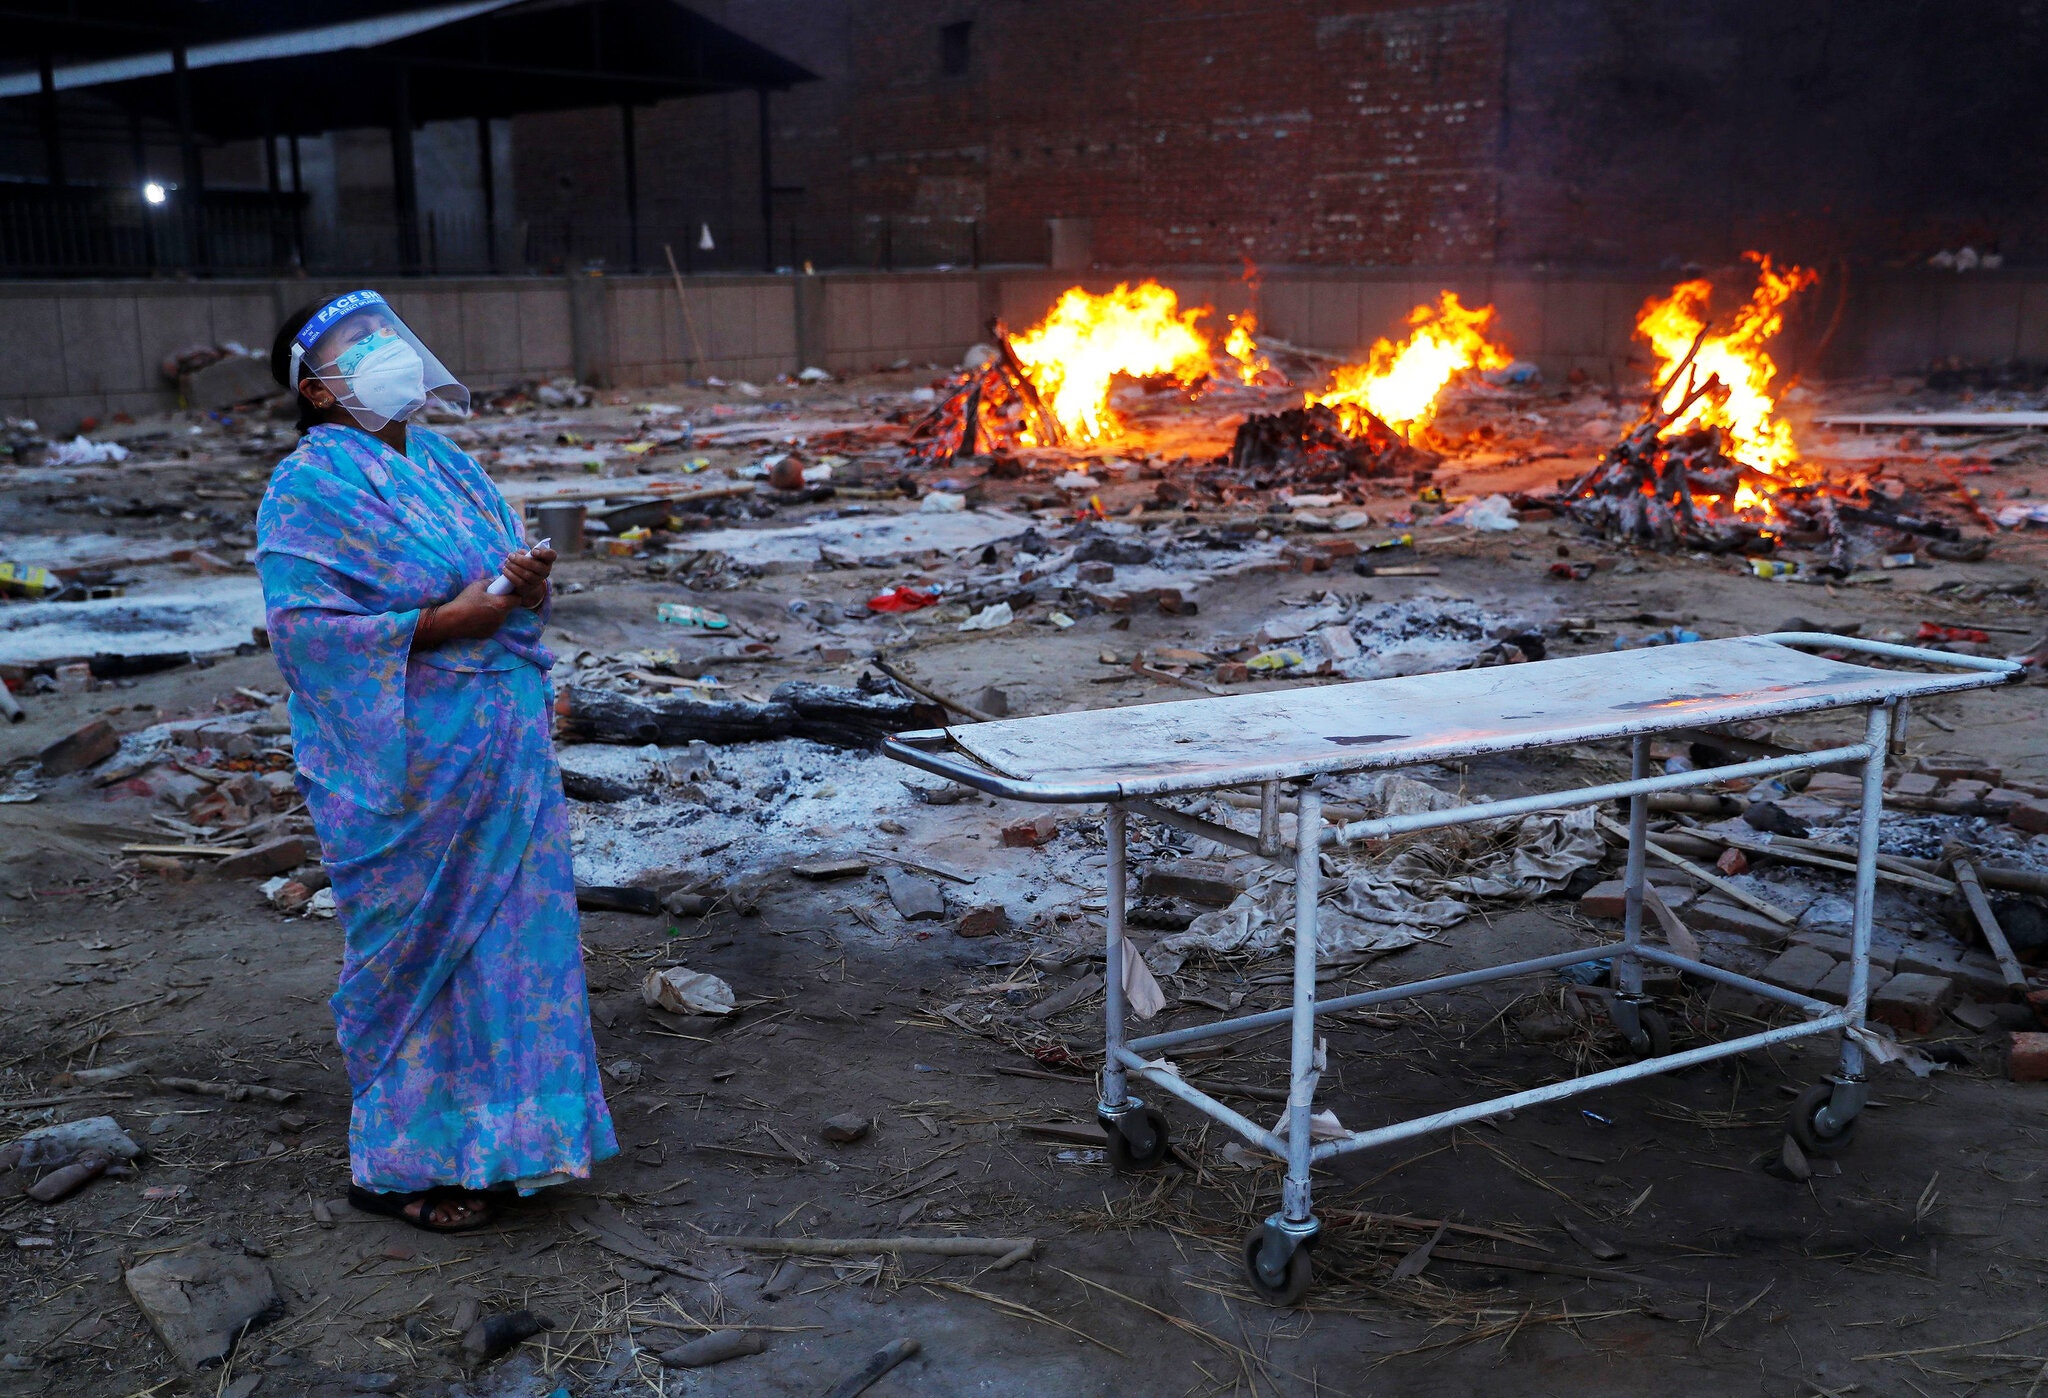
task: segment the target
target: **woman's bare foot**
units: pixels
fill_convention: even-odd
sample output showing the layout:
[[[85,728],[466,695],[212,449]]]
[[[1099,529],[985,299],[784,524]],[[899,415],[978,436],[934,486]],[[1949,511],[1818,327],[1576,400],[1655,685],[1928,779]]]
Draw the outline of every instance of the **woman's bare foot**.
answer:
[[[430,1197],[424,1196],[413,1199],[403,1206],[402,1213],[407,1221],[429,1229],[454,1230],[476,1227],[488,1222],[493,1211],[487,1197],[477,1192],[462,1190]]]

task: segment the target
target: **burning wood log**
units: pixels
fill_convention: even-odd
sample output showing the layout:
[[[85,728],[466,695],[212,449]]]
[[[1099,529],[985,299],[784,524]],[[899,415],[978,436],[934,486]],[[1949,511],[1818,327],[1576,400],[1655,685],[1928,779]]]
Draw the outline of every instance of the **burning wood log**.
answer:
[[[1066,444],[1066,435],[1058,420],[1045,405],[1016,352],[1006,328],[1000,320],[992,318],[986,326],[994,340],[1006,372],[1036,424],[1041,445],[1056,446]]]
[[[1363,432],[1347,433],[1336,410],[1324,405],[1250,415],[1238,429],[1227,461],[1230,469],[1248,473],[1281,472],[1303,481],[1333,482],[1347,477],[1389,477],[1404,473],[1427,475],[1442,458],[1437,454],[1411,446],[1377,417],[1360,409]]]

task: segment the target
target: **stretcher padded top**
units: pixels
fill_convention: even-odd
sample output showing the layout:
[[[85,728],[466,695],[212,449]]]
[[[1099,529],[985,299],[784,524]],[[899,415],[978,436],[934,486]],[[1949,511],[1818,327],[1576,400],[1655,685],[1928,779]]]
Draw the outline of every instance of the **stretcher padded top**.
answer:
[[[954,747],[996,774],[1040,788],[1117,785],[1127,798],[1314,774],[1389,768],[1495,752],[1726,723],[1994,685],[2009,677],[1997,671],[1933,673],[1874,668],[1813,655],[1761,637],[1741,637],[1495,667],[989,722],[947,730]],[[1922,651],[1930,662],[1959,659]]]

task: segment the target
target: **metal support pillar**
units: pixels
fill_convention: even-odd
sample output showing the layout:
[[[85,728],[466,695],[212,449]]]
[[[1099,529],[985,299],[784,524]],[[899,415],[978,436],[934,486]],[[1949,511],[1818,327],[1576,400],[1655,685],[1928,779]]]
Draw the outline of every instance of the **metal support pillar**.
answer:
[[[772,159],[770,134],[769,90],[765,86],[757,88],[757,126],[759,201],[763,243],[763,270],[771,273],[776,269],[773,252]]]
[[[636,126],[633,106],[629,103],[621,103],[620,108],[626,226],[627,269],[636,272],[640,269],[638,230],[639,201],[637,171]]]
[[[150,176],[146,144],[141,117],[139,111],[131,110],[129,114],[129,131],[135,184],[138,195]],[[145,200],[141,204],[142,249],[145,265],[153,271],[158,263],[156,228],[156,209]]]
[[[397,230],[397,251],[401,270],[408,275],[418,274],[421,264],[416,171],[413,143],[413,126],[410,103],[410,71],[401,65],[396,71],[394,119],[390,131]]]
[[[58,97],[54,79],[54,63],[51,54],[45,53],[39,56],[38,69],[40,88],[39,117],[44,144],[47,183],[54,189],[63,189],[67,183],[63,154],[62,133]]]
[[[264,139],[264,147],[268,202],[267,207],[271,249],[271,262],[274,267],[285,260],[285,236],[280,216],[282,197],[282,188],[277,135],[273,126],[267,129]]]
[[[179,192],[179,204],[186,235],[185,265],[198,270],[209,266],[203,208],[204,194],[203,162],[194,131],[189,67],[185,48],[180,46],[172,50],[174,93],[183,172],[183,186]]]
[[[491,120],[488,116],[478,116],[476,122],[481,187],[483,202],[483,218],[487,268],[490,272],[497,273],[500,269],[497,229],[495,167]]]
[[[291,232],[293,264],[300,269],[304,269],[306,262],[304,231],[304,192],[299,134],[293,133],[289,138],[289,152],[293,201],[291,211]]]

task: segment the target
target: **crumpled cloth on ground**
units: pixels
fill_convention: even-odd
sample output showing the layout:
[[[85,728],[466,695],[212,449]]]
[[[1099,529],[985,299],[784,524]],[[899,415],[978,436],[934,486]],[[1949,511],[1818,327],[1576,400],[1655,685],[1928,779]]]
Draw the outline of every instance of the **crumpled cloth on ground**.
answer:
[[[1379,863],[1359,850],[1338,849],[1322,854],[1323,885],[1316,935],[1318,960],[1348,959],[1393,951],[1427,939],[1467,918],[1473,910],[1466,898],[1527,901],[1558,891],[1577,870],[1599,863],[1605,852],[1591,807],[1422,832]],[[1295,873],[1257,859],[1247,887],[1229,907],[1197,916],[1185,930],[1160,937],[1147,958],[1154,971],[1170,975],[1191,957],[1271,953],[1291,943]],[[1397,773],[1376,779],[1367,803],[1388,816],[1466,805],[1459,797]],[[1212,819],[1246,814],[1216,806]]]

